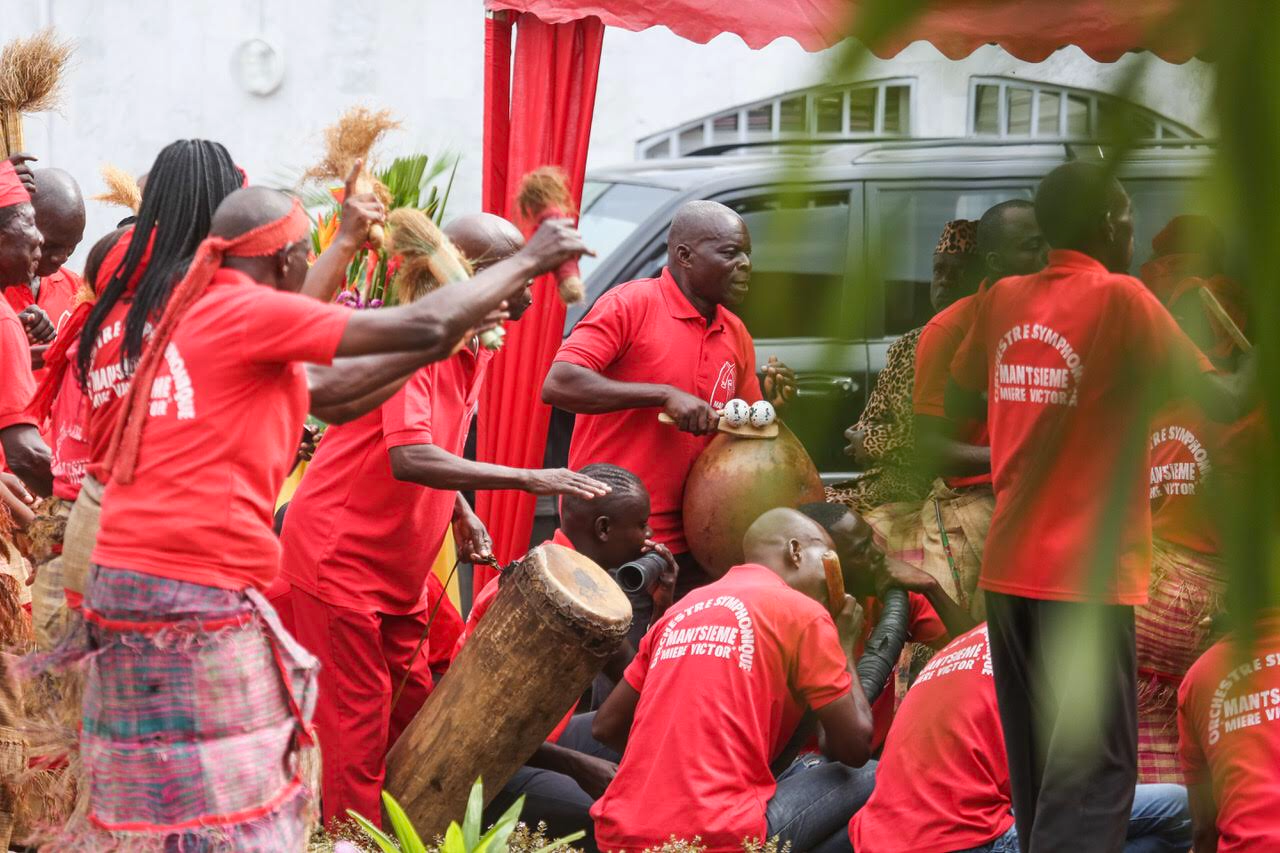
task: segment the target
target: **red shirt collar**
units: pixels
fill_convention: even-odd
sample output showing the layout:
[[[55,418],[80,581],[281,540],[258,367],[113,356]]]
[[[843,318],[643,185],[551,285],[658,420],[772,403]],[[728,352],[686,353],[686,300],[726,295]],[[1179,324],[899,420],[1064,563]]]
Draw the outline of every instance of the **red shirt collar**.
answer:
[[[703,317],[691,303],[675,281],[668,268],[664,266],[659,279],[659,286],[665,303],[671,316],[678,319],[695,319],[703,322]],[[709,328],[721,327],[724,323],[724,306],[717,305],[713,320],[707,324]]]
[[[563,532],[563,530],[558,528],[553,533],[550,542],[572,550],[577,550],[575,545]]]
[[[1048,254],[1048,263],[1050,267],[1063,267],[1071,269],[1102,273],[1109,272],[1103,264],[1096,259],[1083,253],[1073,250],[1050,250]]]
[[[747,563],[734,566],[726,573],[725,577],[762,579],[766,579],[775,582],[782,587],[790,588],[772,569],[760,564]]]
[[[259,285],[261,284],[242,271],[226,267],[222,267],[215,271],[210,282],[211,285],[221,285],[225,284],[238,285]]]

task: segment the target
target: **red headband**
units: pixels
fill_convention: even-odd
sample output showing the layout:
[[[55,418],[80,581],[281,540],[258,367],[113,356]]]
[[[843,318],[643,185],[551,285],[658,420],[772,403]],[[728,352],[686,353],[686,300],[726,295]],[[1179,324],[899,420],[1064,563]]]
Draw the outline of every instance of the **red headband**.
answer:
[[[226,257],[263,257],[271,255],[304,238],[309,233],[310,223],[299,201],[295,198],[289,212],[280,218],[231,238],[211,236],[202,241],[185,276],[174,288],[163,316],[149,339],[135,371],[107,451],[105,466],[113,478],[124,484],[132,482],[147,414],[152,385],[163,359],[163,355],[181,318],[203,294]]]
[[[31,197],[18,175],[13,164],[7,160],[1,160],[0,165],[0,208],[31,202]]]

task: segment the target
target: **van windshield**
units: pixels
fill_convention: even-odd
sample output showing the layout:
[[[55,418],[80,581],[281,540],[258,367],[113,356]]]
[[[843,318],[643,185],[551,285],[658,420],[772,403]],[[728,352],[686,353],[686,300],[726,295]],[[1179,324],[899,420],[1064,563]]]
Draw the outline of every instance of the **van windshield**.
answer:
[[[597,253],[595,257],[585,256],[580,259],[579,265],[583,279],[587,281],[594,270],[632,235],[639,224],[676,195],[675,189],[635,184],[587,181],[584,186],[583,200],[579,228],[587,245]],[[593,291],[589,296],[599,295]]]

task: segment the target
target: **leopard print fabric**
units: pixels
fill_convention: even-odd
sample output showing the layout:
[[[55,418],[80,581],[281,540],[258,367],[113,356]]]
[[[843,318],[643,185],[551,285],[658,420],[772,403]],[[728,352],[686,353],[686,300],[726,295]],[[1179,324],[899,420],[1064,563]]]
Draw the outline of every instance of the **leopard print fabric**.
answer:
[[[912,401],[916,350],[923,326],[903,335],[888,349],[885,365],[861,416],[853,428],[864,432],[864,447],[876,464],[855,481],[828,489],[827,499],[843,503],[862,514],[886,503],[923,499],[929,492],[931,480],[913,469],[914,438]]]

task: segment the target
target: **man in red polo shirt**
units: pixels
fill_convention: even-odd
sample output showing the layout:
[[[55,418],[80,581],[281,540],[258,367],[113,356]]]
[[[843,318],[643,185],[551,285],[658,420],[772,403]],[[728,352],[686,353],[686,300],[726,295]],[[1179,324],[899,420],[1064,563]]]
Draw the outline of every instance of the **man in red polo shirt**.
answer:
[[[870,793],[871,767],[862,768],[869,758],[870,713],[860,688],[851,677],[854,644],[860,629],[859,610],[848,595],[837,623],[828,611],[823,558],[833,545],[819,524],[788,508],[762,514],[743,538],[746,563],[685,597],[648,633],[623,679],[597,713],[592,735],[623,754],[617,775],[593,810],[596,838],[602,848],[630,853],[661,846],[671,835],[690,842],[696,835],[710,853],[741,850],[744,839],[778,836],[797,850],[808,850],[838,830]],[[787,743],[806,709],[813,709],[822,727],[823,750],[832,762],[812,766],[798,761],[776,781],[769,764]]]
[[[1260,611],[1250,633],[1251,647],[1242,649],[1243,637],[1238,635],[1220,640],[1193,664],[1180,685],[1178,700],[1179,751],[1188,786],[1196,852],[1238,853],[1280,849],[1280,783],[1276,780],[1280,761],[1280,613],[1272,587],[1270,605]]]
[[[880,598],[884,588],[894,586],[907,590],[909,608],[905,640],[939,650],[949,639],[972,629],[974,621],[965,609],[959,606],[932,576],[883,553],[875,544],[873,530],[863,518],[843,504],[834,502],[819,502],[802,505],[798,510],[820,524],[831,538],[840,561],[846,589],[859,601],[865,615],[864,625],[855,651],[860,657],[865,642],[880,620],[882,609]],[[892,688],[893,676],[891,672],[886,684],[871,702],[873,729],[871,745],[873,754],[878,753],[884,743],[894,719],[896,696]]]
[[[977,259],[982,287],[939,311],[923,328],[917,346],[912,405],[919,467],[929,476],[943,475],[924,502],[921,519],[924,553],[922,568],[934,577],[978,618],[983,618],[984,608],[976,589],[984,541],[994,505],[991,483],[989,438],[984,417],[956,422],[945,417],[945,392],[952,359],[973,322],[982,288],[1009,275],[1028,275],[1044,267],[1045,245],[1030,201],[1014,199],[997,204],[984,213],[977,226]]]
[[[1133,228],[1130,201],[1120,184],[1100,166],[1074,161],[1051,171],[1038,188],[1034,210],[1051,251],[1048,268],[1034,275],[1002,279],[981,298],[974,324],[954,359],[946,409],[953,418],[982,410],[981,393],[986,390],[996,508],[985,546],[980,586],[985,590],[996,685],[1010,769],[1014,810],[1022,849],[1118,849],[1124,840],[1136,779],[1136,686],[1133,606],[1146,601],[1151,541],[1146,444],[1153,412],[1178,387],[1202,402],[1211,416],[1233,419],[1248,409],[1251,376],[1220,377],[1141,281],[1122,274],[1133,258]]]
[[[69,173],[59,169],[39,169],[33,171],[36,189],[32,197],[36,225],[43,239],[39,264],[30,280],[5,286],[4,296],[15,311],[20,312],[34,305],[44,312],[56,333],[61,331],[75,307],[77,295],[83,285],[79,276],[64,267],[68,259],[82,240],[85,226],[85,211],[83,198],[79,186]],[[44,371],[40,369],[36,371],[37,384],[42,379]]]
[[[619,756],[590,736],[594,713],[575,714],[576,707],[570,710],[535,753],[485,808],[485,824],[495,821],[520,797],[524,797],[523,819],[530,824],[545,823],[552,838],[585,829],[587,836],[574,845],[588,851],[596,851],[589,809],[615,775]],[[608,571],[651,551],[661,554],[669,565],[658,585],[668,605],[676,571],[669,549],[652,541],[648,520],[650,503],[646,488],[635,475],[614,465],[596,463],[580,472],[612,487],[610,493],[590,500],[567,494],[561,500],[561,525],[549,542],[578,551]],[[457,656],[498,594],[501,581],[488,584],[477,596],[452,656]],[[617,678],[636,653],[628,641],[604,668]],[[655,622],[665,613],[665,607],[653,610]]]
[[[659,278],[628,282],[605,293],[572,331],[555,358],[541,391],[544,402],[577,414],[569,452],[569,467],[577,469],[594,462],[611,462],[634,472],[645,482],[653,502],[654,539],[669,546],[680,566],[676,598],[711,579],[690,556],[682,521],[683,486],[694,461],[711,440],[718,421],[717,412],[733,397],[753,402],[762,398],[752,338],[740,319],[729,310],[746,296],[751,268],[751,241],[746,225],[731,209],[711,201],[690,201],[674,217],[668,237],[668,264]],[[771,357],[765,369],[764,396],[780,407],[793,392],[794,373]],[[676,420],[680,433],[656,420],[660,411]]]
[[[466,488],[522,488],[540,494],[600,495],[608,489],[590,477],[564,470],[525,470],[474,462],[461,457],[483,379],[493,354],[473,341],[450,358],[423,367],[383,406],[356,420],[328,428],[287,511],[281,536],[283,555],[280,580],[272,592],[291,631],[322,663],[316,724],[324,754],[323,808],[325,823],[346,818],[348,808],[377,821],[387,751],[420,708],[432,688],[428,648],[418,648],[428,626],[435,637],[439,613],[450,613],[459,623],[442,652],[447,656],[462,626],[438,583],[432,583],[431,565],[452,523],[460,559],[475,560],[489,556],[488,535],[458,490]],[[483,214],[460,218],[446,228],[482,270],[512,256],[525,247],[520,231],[499,217]],[[517,316],[529,305],[526,287],[511,305]]]
[[[927,665],[905,697],[877,768],[875,789],[865,806],[854,815],[846,836],[816,849],[814,853],[856,850],[860,853],[1016,853],[1019,849],[1011,810],[1009,776],[993,680],[987,626],[982,624],[944,647]],[[1178,785],[1138,785],[1125,846],[1127,853],[1186,853],[1191,838],[1186,792]]]
[[[0,374],[0,448],[5,466],[21,479],[32,492],[40,496],[50,495],[52,487],[49,450],[27,409],[36,389],[32,366],[28,320],[30,316],[20,317],[8,300],[0,300]],[[23,182],[23,176],[9,160],[0,161],[0,285],[25,285],[34,274],[40,259],[42,239],[36,225],[30,194]],[[29,173],[24,164],[22,171]]]

